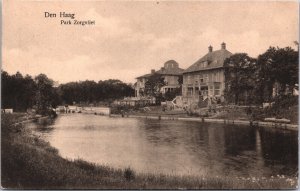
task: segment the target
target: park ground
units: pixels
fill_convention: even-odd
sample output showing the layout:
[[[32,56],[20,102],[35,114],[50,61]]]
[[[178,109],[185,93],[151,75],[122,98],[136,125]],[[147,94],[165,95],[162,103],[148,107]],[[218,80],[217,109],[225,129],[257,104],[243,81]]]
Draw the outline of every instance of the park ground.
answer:
[[[226,119],[230,120],[253,121],[264,121],[265,118],[275,118],[282,119],[282,118],[290,120],[290,124],[298,124],[298,104],[292,106],[286,107],[280,107],[279,111],[272,108],[265,108],[254,106],[253,107],[247,106],[222,106],[220,105],[214,108],[205,108],[193,110],[189,109],[184,110],[180,109],[175,109],[171,110],[165,109],[161,106],[132,107],[123,106],[119,106],[112,108],[112,114],[119,114],[139,116],[157,116],[174,117],[181,118],[202,117],[214,119]]]

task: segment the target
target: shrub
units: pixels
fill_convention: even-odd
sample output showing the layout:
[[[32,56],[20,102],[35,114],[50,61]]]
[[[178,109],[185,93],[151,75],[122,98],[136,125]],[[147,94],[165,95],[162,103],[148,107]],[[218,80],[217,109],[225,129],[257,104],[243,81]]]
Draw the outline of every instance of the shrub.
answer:
[[[286,95],[281,95],[283,96],[279,96],[274,99],[274,105],[273,103],[272,107],[266,108],[264,111],[267,116],[273,116],[277,118],[290,118],[293,113],[290,111],[293,106],[298,106],[298,96]]]
[[[130,181],[135,179],[135,172],[129,167],[125,169],[124,174],[124,178],[127,180],[125,181]]]
[[[96,169],[96,165],[94,163],[90,163],[80,159],[76,159],[78,160],[74,160],[74,164],[80,168],[88,171],[92,171]]]

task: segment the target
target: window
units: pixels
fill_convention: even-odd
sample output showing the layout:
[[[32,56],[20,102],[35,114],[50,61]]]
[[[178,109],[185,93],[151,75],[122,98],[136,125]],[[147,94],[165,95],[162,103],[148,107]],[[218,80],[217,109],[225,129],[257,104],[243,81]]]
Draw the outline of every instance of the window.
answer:
[[[193,94],[193,88],[191,87],[189,87],[187,93],[188,96],[192,96]]]
[[[210,73],[209,76],[209,82],[213,82],[213,73]]]
[[[191,84],[192,82],[192,76],[188,76],[188,84]]]
[[[215,83],[214,88],[214,95],[219,96],[221,92],[220,91],[221,86],[220,83]]]
[[[215,89],[220,89],[220,83],[215,83]]]
[[[174,76],[173,77],[173,82],[171,83],[175,84],[179,84],[178,79],[178,77]]]
[[[202,73],[201,75],[200,73],[199,78],[200,83],[203,83],[204,81]]]
[[[208,82],[209,81],[208,78],[208,74],[205,74],[204,78],[204,82]]]
[[[200,94],[204,96],[207,96],[208,92],[208,86],[202,86],[200,90],[201,91]]]
[[[220,81],[220,73],[218,71],[216,74],[216,80],[215,78],[216,82],[218,82]]]
[[[213,94],[213,86],[211,84],[209,87],[209,95],[212,96]]]
[[[183,83],[185,84],[189,83],[187,81],[188,77],[187,79],[188,76],[184,76],[183,79]]]
[[[188,89],[186,87],[182,87],[182,95],[185,96],[187,95],[186,89]]]
[[[200,95],[199,87],[195,87],[195,95]]]

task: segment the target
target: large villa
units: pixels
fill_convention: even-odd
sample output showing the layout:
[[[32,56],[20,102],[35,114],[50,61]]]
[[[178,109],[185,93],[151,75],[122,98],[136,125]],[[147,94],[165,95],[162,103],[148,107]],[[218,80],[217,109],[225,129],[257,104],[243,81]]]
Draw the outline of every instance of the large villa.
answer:
[[[213,51],[213,47],[211,46],[208,47],[208,53],[206,54],[185,70],[179,68],[179,64],[173,60],[167,61],[164,65],[160,70],[156,71],[152,69],[151,73],[147,74],[137,77],[137,81],[135,85],[135,96],[140,97],[145,96],[143,93],[147,80],[151,76],[155,74],[160,74],[167,84],[160,89],[163,94],[168,91],[172,91],[176,88],[181,87],[178,80],[180,76],[183,76],[182,93],[182,100],[184,104],[189,104],[193,103],[198,102],[207,98],[208,97],[214,97],[222,99],[224,95],[225,80],[224,75],[224,67],[223,67],[225,59],[230,57],[233,54],[226,49],[226,44],[223,42],[220,49]]]
[[[225,59],[230,57],[233,54],[226,49],[226,44],[222,42],[220,50],[213,51],[213,47],[211,46],[208,47],[208,53],[198,60],[193,64],[185,70],[184,69],[183,75],[182,94],[184,103],[189,104],[193,102],[198,102],[201,98],[202,100],[208,97],[212,97],[223,98],[224,94],[223,95],[225,85],[224,68],[223,66]]]
[[[172,91],[175,89],[180,87],[179,81],[178,80],[180,76],[182,76],[184,70],[180,68],[179,69],[179,65],[176,61],[172,60],[170,60],[166,62],[165,61],[164,66],[160,70],[156,71],[153,69],[152,68],[151,73],[140,76],[136,78],[137,80],[135,87],[135,96],[138,97],[144,96],[143,91],[144,93],[145,84],[150,76],[156,74],[160,74],[162,78],[164,78],[165,83],[166,85],[161,88],[160,91],[164,94],[168,91]]]

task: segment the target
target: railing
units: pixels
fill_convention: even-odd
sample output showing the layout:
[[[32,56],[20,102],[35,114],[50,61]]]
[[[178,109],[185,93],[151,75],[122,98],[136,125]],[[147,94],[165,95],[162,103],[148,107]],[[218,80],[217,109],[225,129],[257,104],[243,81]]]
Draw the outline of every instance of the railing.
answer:
[[[109,115],[110,113],[110,108],[106,107],[84,107],[82,110],[83,113],[92,113],[96,114]]]
[[[183,86],[189,87],[193,87],[196,86],[194,87],[201,86],[208,86],[208,83],[206,82],[199,82],[201,83],[197,82],[199,83],[193,83],[183,84]]]

